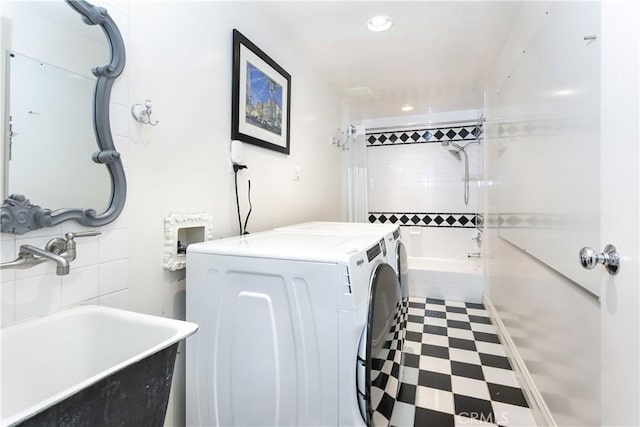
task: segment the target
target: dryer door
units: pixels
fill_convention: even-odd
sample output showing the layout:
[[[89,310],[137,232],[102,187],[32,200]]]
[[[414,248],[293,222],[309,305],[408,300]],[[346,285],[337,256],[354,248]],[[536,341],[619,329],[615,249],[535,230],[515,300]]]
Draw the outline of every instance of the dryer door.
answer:
[[[399,393],[401,357],[405,324],[401,293],[396,273],[390,265],[383,263],[376,267],[371,280],[369,305],[367,322],[361,338],[358,352],[357,381],[359,405],[362,416],[367,425],[388,425],[396,398]]]

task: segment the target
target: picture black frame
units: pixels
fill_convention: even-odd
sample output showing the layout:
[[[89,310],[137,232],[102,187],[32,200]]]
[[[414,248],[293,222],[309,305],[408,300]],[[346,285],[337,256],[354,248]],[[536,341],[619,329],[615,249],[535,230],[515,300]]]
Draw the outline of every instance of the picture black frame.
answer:
[[[245,142],[289,155],[290,151],[291,84],[291,76],[270,57],[236,29],[233,29],[232,114],[231,139]],[[269,88],[269,100],[264,103],[264,91],[260,91],[254,96],[255,88],[264,89],[265,81]],[[247,79],[249,74],[257,76],[260,79]]]

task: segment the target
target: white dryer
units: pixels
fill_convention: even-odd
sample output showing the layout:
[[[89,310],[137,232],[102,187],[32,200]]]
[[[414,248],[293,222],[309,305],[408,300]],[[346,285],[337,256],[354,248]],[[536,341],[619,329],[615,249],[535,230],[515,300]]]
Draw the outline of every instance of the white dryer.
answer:
[[[379,239],[371,235],[362,236],[274,231],[191,245],[187,249],[186,319],[200,324],[200,332],[186,341],[186,396],[187,426],[275,425],[300,426],[304,425],[347,426],[388,423],[389,402],[393,403],[399,388],[399,367],[406,320],[396,274],[384,259]]]
[[[387,258],[387,263],[391,265],[397,273],[401,286],[403,297],[408,298],[408,274],[407,253],[406,248],[401,239],[401,233],[397,224],[377,224],[367,223],[333,222],[314,221],[276,228],[275,230],[318,233],[361,235],[377,235],[381,239],[383,254]]]

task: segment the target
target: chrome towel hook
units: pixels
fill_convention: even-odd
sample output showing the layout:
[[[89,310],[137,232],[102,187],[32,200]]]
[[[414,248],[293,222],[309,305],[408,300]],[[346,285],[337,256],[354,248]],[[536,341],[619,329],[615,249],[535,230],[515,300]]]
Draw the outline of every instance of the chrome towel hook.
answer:
[[[136,104],[132,105],[131,110],[132,115],[136,121],[153,126],[155,126],[160,122],[158,121],[152,122],[150,117],[152,112],[152,103],[150,99],[145,99],[144,105],[140,104]]]
[[[353,125],[349,125],[346,131],[342,131],[341,129],[338,129],[335,136],[330,136],[330,143],[337,146],[343,150],[348,150],[348,143],[354,140],[354,136],[356,133],[356,127]]]

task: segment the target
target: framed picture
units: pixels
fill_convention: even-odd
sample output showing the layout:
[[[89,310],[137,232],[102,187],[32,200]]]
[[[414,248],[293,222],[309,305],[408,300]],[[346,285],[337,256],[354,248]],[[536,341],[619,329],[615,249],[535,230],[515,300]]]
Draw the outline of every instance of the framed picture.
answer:
[[[238,31],[233,29],[233,76],[232,99],[232,127],[231,138],[287,154],[290,152],[290,121],[291,79],[290,75],[267,55]]]

